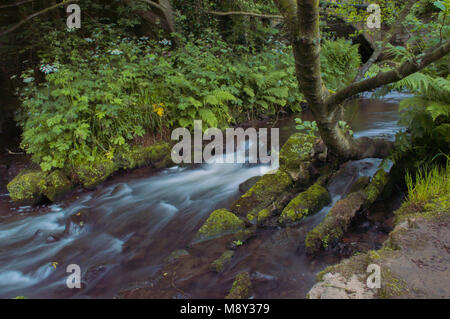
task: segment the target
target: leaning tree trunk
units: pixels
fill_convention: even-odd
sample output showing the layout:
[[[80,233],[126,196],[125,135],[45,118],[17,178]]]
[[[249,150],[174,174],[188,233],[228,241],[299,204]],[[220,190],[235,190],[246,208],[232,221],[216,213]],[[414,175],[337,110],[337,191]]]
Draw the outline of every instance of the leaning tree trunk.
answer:
[[[320,55],[321,43],[319,24],[319,0],[274,0],[284,18],[288,28],[293,48],[296,68],[296,74],[300,88],[306,99],[317,123],[322,138],[329,151],[333,155],[343,161],[371,157],[386,157],[389,153],[393,143],[385,140],[364,138],[354,139],[351,135],[340,128],[339,122],[342,118],[342,104],[347,99],[360,93],[372,90],[387,84],[395,82],[423,69],[439,59],[447,55],[450,51],[450,40],[444,43],[408,60],[396,68],[385,72],[381,72],[374,77],[360,81],[358,78],[350,85],[332,95],[328,91],[323,82],[321,75]],[[401,19],[405,19],[414,2],[410,0],[406,4],[399,17]],[[393,26],[393,31],[388,33],[382,44],[386,44],[398,28],[399,22]],[[376,60],[378,49],[369,64]]]
[[[325,103],[330,94],[323,83],[321,75],[320,52],[321,48],[319,6],[319,0],[314,0],[298,1],[298,6],[295,0],[278,1],[280,10],[285,16],[289,9],[291,12],[289,26],[294,54],[296,70],[296,75],[301,89],[309,105],[318,126],[321,137],[328,148],[329,154],[344,160],[350,159],[359,158],[363,147],[349,133],[342,130],[339,125],[342,115],[341,107],[337,107],[331,112]],[[293,7],[296,7],[296,15],[292,16]]]

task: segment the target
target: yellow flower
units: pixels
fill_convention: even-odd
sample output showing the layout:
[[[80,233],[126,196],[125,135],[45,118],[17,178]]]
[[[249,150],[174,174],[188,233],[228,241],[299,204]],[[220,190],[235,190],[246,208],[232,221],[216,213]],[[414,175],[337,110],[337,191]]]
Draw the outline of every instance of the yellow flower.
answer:
[[[162,108],[158,108],[156,111],[157,115],[160,117],[162,117],[164,114],[164,109]]]

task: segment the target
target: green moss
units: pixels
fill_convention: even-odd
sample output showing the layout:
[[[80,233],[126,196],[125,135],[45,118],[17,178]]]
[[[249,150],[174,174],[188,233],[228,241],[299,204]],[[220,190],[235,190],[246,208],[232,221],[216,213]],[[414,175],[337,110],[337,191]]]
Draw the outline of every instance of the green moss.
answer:
[[[94,189],[98,185],[107,179],[116,169],[114,162],[108,159],[103,159],[99,158],[93,163],[82,163],[75,166],[75,171],[80,181],[85,188],[90,189]]]
[[[384,299],[389,299],[394,297],[398,297],[408,293],[408,287],[407,283],[402,280],[398,278],[387,268],[383,267],[381,271],[381,281],[382,285],[378,293],[379,294],[379,298]]]
[[[281,170],[277,170],[274,174],[266,174],[245,194],[233,204],[231,210],[241,216],[247,216],[248,214],[255,215],[263,209],[270,205],[273,202],[287,189],[292,186],[293,182],[287,173]]]
[[[222,272],[225,266],[231,261],[233,256],[234,256],[234,251],[230,250],[227,250],[217,259],[211,263],[210,267],[213,271],[218,272]]]
[[[194,238],[194,242],[212,239],[223,235],[237,232],[245,228],[244,222],[231,212],[225,209],[220,209],[211,213],[211,214],[206,221],[201,227],[197,233]]]
[[[314,145],[316,138],[306,135],[302,133],[294,133],[283,146],[280,151],[280,168],[290,171],[291,170],[298,170],[302,163],[311,159],[311,155]]]
[[[379,169],[376,173],[372,179],[370,183],[363,191],[366,195],[367,196],[366,207],[367,207],[374,203],[379,197],[382,193],[389,181],[389,176],[384,169]]]
[[[357,192],[362,190],[369,185],[371,178],[368,176],[363,176],[359,178],[352,184],[352,185],[349,191],[349,193]]]
[[[271,215],[271,214],[270,210],[266,208],[260,211],[257,216],[257,220],[258,224],[264,223]]]
[[[42,199],[43,193],[45,189],[46,185],[46,180],[45,182],[46,174],[45,172],[34,170],[22,170],[7,186],[8,191],[12,200],[20,204],[27,205],[33,205],[39,203]]]
[[[331,199],[327,189],[322,186],[318,183],[316,183],[305,191],[301,193],[292,200],[286,207],[282,212],[279,221],[281,224],[285,224],[297,222],[309,215],[313,214],[317,212],[323,207],[331,202]]]
[[[245,272],[241,273],[236,276],[231,289],[229,293],[225,298],[226,299],[248,299],[251,297],[252,293],[252,286],[249,273]]]
[[[169,144],[165,142],[160,142],[147,147],[135,147],[128,151],[118,155],[115,160],[117,164],[120,168],[127,169],[131,169],[145,166],[152,165],[157,168],[162,168],[171,166],[173,164],[171,160],[171,148]]]
[[[71,191],[73,187],[72,183],[62,171],[57,170],[50,173],[46,178],[46,188],[44,192],[44,195],[53,202],[59,200]]]
[[[352,219],[355,215],[363,206],[366,200],[365,196],[359,192],[349,194],[346,199],[344,199],[337,202],[333,207],[328,214],[320,224],[307,234],[305,241],[305,245],[308,253],[314,253],[323,248],[327,248],[329,244],[333,243],[340,239],[347,229]]]

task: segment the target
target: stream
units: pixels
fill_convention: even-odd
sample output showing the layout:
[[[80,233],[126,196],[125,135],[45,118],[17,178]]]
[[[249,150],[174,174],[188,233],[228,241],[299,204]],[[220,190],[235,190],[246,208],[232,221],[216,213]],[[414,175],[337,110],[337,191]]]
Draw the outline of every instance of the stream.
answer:
[[[241,164],[206,164],[199,167],[175,167],[156,172],[146,168],[114,176],[94,191],[79,190],[62,203],[32,207],[19,207],[10,201],[8,194],[0,194],[0,298],[11,298],[21,295],[31,298],[112,298],[125,289],[147,285],[161,269],[165,259],[173,251],[186,248],[199,228],[213,209],[228,207],[240,196],[239,184],[264,172],[264,167]],[[223,275],[195,271],[195,265],[187,263],[180,282],[185,282],[184,296],[192,298],[223,298],[236,273],[245,270],[251,272],[255,298],[303,298],[314,283],[315,274],[326,266],[340,261],[334,254],[311,260],[302,249],[302,241],[309,230],[320,222],[333,205],[329,205],[313,216],[307,218],[298,226],[284,229],[262,230],[256,238],[237,250],[232,263]],[[351,102],[349,119],[357,137],[366,136],[372,137],[379,136],[393,140],[395,133],[399,130],[397,104],[405,95],[393,94],[382,100],[372,100],[368,96]],[[381,159],[366,159],[347,164],[345,173],[334,177],[327,186],[335,204],[359,176],[373,176]],[[68,289],[66,267],[70,264],[80,265],[83,277],[83,289]],[[295,130],[294,118],[277,121],[282,144]],[[153,289],[147,296],[158,298],[177,297],[173,292]],[[363,237],[370,249],[385,237]],[[198,255],[209,253],[205,246],[205,250]],[[307,113],[303,119],[311,119]]]

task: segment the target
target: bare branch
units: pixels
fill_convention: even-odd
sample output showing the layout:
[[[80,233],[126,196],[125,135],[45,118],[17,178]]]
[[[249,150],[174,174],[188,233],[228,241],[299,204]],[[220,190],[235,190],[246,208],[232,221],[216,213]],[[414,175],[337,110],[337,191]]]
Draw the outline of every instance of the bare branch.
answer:
[[[24,24],[30,20],[49,11],[58,7],[69,3],[77,2],[80,0],[66,0],[60,3],[44,9],[29,16],[24,19],[17,24],[10,28],[2,32],[0,32],[0,36],[3,36],[17,29]]]
[[[17,2],[12,4],[2,5],[1,4],[0,9],[12,7],[19,6],[23,4],[30,3],[30,2],[34,2],[36,0],[24,0],[26,1]]]
[[[450,40],[437,48],[421,56],[418,56],[405,62],[395,69],[385,72],[381,72],[375,77],[352,84],[333,95],[328,98],[325,103],[329,111],[331,111],[348,98],[360,93],[373,90],[387,84],[396,82],[406,77],[423,69],[432,63],[442,58],[450,53]]]
[[[402,25],[414,4],[418,1],[416,0],[409,0],[399,15],[398,18],[391,28],[386,34],[381,45],[376,48],[372,55],[369,59],[359,70],[353,82],[357,82],[361,80],[369,69],[374,64],[386,47],[391,40],[394,35],[402,28]]]

